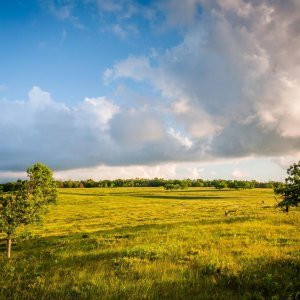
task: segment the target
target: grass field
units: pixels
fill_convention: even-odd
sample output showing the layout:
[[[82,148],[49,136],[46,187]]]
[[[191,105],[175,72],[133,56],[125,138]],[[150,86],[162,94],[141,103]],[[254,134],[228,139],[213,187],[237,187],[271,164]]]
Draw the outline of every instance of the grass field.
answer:
[[[260,189],[237,191],[227,190],[221,191],[205,188],[193,188],[177,191],[165,191],[161,188],[105,188],[101,189],[61,189],[57,205],[51,207],[43,227],[31,227],[32,237],[28,239],[29,234],[23,233],[12,249],[12,260],[5,261],[5,240],[1,240],[0,275],[0,299],[275,299],[300,299],[300,237],[299,232],[300,210],[293,210],[287,215],[273,208],[274,202],[272,190]],[[237,210],[225,217],[224,211]]]

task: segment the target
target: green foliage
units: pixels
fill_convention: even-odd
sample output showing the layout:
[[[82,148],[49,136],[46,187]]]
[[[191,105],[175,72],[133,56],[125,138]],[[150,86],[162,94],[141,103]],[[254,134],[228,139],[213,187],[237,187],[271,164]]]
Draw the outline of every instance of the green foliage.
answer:
[[[260,182],[253,180],[250,181],[246,180],[227,180],[219,179],[213,180],[193,179],[165,179],[159,178],[149,179],[137,178],[135,179],[126,179],[106,180],[94,181],[93,179],[89,179],[80,181],[69,180],[65,181],[58,181],[57,183],[58,187],[63,188],[82,188],[109,187],[113,188],[122,187],[163,187],[173,185],[179,185],[183,189],[190,187],[214,187],[218,189],[227,188],[239,190],[238,189],[266,188],[272,188],[281,184],[280,182]],[[14,183],[7,183],[3,185],[3,190],[12,190],[14,187]]]
[[[26,222],[26,218],[24,218],[24,214],[26,210],[25,202],[23,200],[21,196],[20,198],[20,193],[15,194],[11,194],[1,195],[0,202],[0,232],[4,232],[8,235],[12,235],[15,231],[17,227],[21,224]]]
[[[57,194],[56,183],[53,178],[53,174],[51,169],[45,165],[41,163],[36,163],[36,164],[27,169],[27,176],[29,177],[29,181],[25,181],[25,188],[24,192],[27,193],[27,197],[31,197],[34,201],[34,206],[42,207],[52,203],[56,203]]]
[[[165,184],[164,188],[167,190],[175,190],[180,188],[180,185],[178,184],[166,183],[168,184]]]
[[[300,201],[300,161],[297,163],[295,163],[288,168],[287,171],[288,176],[285,180],[285,184],[277,185],[274,189],[275,193],[281,196],[282,200],[276,205],[279,207],[286,207],[286,212],[288,212],[288,208],[291,206],[298,206],[298,205]]]
[[[250,181],[246,180],[229,180],[217,179],[213,180],[195,179],[181,179],[183,180],[175,179],[168,179],[158,178],[150,179],[136,178],[134,179],[125,179],[105,180],[101,180],[97,181],[90,179],[80,181],[72,180],[61,181],[57,181],[57,186],[60,188],[83,188],[108,187],[112,188],[123,187],[163,187],[172,185],[174,186],[179,185],[183,189],[191,187],[214,187],[218,189],[228,188],[237,190],[241,189],[264,188],[271,188],[279,186],[283,183],[279,182],[275,182],[271,181],[267,182],[260,182],[253,180]],[[0,184],[0,191],[2,187],[4,192],[13,191],[18,189],[18,182],[9,182],[4,184]]]
[[[24,181],[19,181],[14,185],[14,189],[10,192],[2,193],[0,196],[0,232],[5,232],[9,240],[16,230],[16,229],[22,225],[26,225],[34,223],[39,223],[41,222],[49,204],[55,203],[57,196],[56,184],[52,176],[52,171],[46,166],[41,163],[37,163],[27,170],[28,180]]]
[[[214,183],[214,187],[217,189],[222,189],[227,188],[227,182],[223,180],[216,180]]]

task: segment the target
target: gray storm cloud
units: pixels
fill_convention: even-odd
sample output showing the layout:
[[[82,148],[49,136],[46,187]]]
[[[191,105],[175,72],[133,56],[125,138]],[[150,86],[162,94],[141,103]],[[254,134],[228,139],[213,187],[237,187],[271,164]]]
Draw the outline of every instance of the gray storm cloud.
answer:
[[[84,167],[89,167],[101,164],[114,165],[121,165],[161,163],[167,161],[176,161],[185,157],[185,148],[180,141],[168,133],[161,114],[157,115],[144,109],[140,111],[124,110],[105,97],[87,98],[78,107],[68,107],[64,104],[54,101],[49,93],[38,87],[33,87],[29,93],[28,100],[23,102],[2,100],[0,102],[1,107],[0,132],[3,142],[0,148],[0,170],[9,171],[19,171],[23,170],[36,161],[43,161],[56,170],[70,169]]]
[[[188,1],[186,9],[181,15],[182,4],[175,1],[167,1],[163,6],[167,13],[168,26],[175,26],[176,22],[184,28],[183,40],[180,44],[159,55],[153,64],[153,57],[132,57],[120,62],[106,72],[113,79],[124,78],[151,83],[154,89],[160,92],[161,96],[173,100],[174,116],[178,122],[183,123],[189,139],[198,140],[200,131],[202,139],[206,135],[210,143],[207,154],[219,157],[254,155],[271,155],[289,154],[299,151],[300,125],[300,57],[299,53],[300,41],[298,37],[300,32],[300,1],[244,1],[240,0],[200,1]]]
[[[300,2],[296,0],[281,1],[205,0],[188,0],[182,8],[183,1],[170,0],[151,8],[165,14],[163,27],[179,29],[182,34],[182,41],[177,45],[153,56],[129,57],[106,70],[104,77],[107,84],[124,78],[139,83],[150,84],[155,95],[159,94],[159,101],[147,104],[142,107],[126,108],[105,97],[87,98],[78,107],[69,107],[52,99],[50,94],[37,87],[32,88],[26,101],[16,101],[0,100],[0,132],[2,139],[0,150],[0,170],[22,170],[39,159],[56,169],[68,169],[93,166],[101,164],[114,165],[127,165],[185,161],[197,161],[227,157],[292,155],[300,150],[300,35]]]

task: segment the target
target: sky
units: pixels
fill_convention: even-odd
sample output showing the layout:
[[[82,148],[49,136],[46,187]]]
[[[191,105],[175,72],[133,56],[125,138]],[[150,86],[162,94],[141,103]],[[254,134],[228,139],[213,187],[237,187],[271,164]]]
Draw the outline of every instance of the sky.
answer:
[[[178,178],[283,180],[286,176],[286,167],[300,159],[300,0],[158,0],[154,1],[116,0],[1,0],[0,8],[0,182],[22,178],[27,167],[40,160],[52,168],[57,179],[78,179],[151,178],[155,177]]]

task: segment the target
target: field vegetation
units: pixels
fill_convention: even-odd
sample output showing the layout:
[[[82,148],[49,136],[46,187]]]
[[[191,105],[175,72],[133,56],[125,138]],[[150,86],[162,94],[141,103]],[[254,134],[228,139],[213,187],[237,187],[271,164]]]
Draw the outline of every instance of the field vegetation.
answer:
[[[288,214],[274,208],[273,190],[269,189],[233,190],[226,189],[220,190],[205,187],[180,190],[165,190],[161,187],[155,188],[126,188],[92,188],[60,189],[57,203],[46,216],[44,225],[27,229],[19,228],[18,237],[14,242],[11,261],[5,258],[5,235],[1,236],[0,249],[1,253],[0,264],[0,299],[275,299],[300,299],[300,238],[299,234],[300,216],[300,208],[292,208]]]

